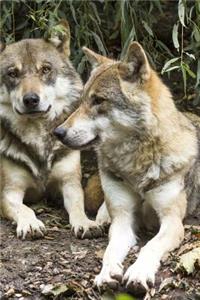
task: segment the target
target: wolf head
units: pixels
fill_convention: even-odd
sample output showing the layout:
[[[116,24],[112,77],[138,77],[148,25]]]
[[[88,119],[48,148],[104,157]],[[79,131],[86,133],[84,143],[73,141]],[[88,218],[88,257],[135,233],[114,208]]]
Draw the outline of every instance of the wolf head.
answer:
[[[73,104],[78,101],[82,87],[81,81],[69,61],[70,47],[70,34],[69,27],[67,22],[63,22],[59,25],[62,29],[64,33],[59,36],[54,33],[48,40],[40,39],[26,39],[3,47],[1,44],[0,64],[1,70],[0,87],[1,91],[0,100],[1,105],[12,107],[13,111],[19,116],[23,117],[44,116],[48,115],[55,116],[60,114],[63,107],[68,108]]]
[[[150,66],[143,48],[137,42],[133,42],[129,47],[126,57],[123,61],[114,61],[105,57],[101,56],[86,48],[83,49],[89,60],[92,63],[93,69],[90,77],[84,88],[81,105],[63,124],[56,129],[57,134],[62,142],[73,148],[81,148],[90,145],[99,143],[100,144],[108,139],[117,138],[119,139],[127,134],[137,134],[141,135],[152,128],[156,121],[157,100],[160,94],[160,88],[162,83]]]

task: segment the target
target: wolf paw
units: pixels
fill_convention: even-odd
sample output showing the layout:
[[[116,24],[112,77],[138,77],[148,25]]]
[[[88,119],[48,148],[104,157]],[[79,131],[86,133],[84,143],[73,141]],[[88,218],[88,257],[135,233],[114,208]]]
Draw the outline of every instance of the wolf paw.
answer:
[[[95,221],[90,220],[86,220],[80,224],[80,223],[72,225],[72,230],[77,238],[84,239],[84,238],[88,238],[88,239],[100,237],[104,235],[104,231],[102,227],[98,225]]]
[[[35,216],[30,218],[30,216],[26,218],[24,217],[19,219],[17,226],[16,233],[17,231],[17,237],[22,239],[23,240],[30,237],[34,238],[38,238],[43,237],[46,231],[44,224],[38,219]]]
[[[117,289],[122,279],[123,273],[123,266],[120,264],[115,264],[111,266],[103,266],[103,267],[99,275],[96,276],[94,283],[95,285],[99,290],[103,290],[107,288],[108,287],[112,289]]]
[[[99,208],[101,209],[98,212],[96,219],[97,224],[99,224],[101,226],[106,226],[106,227],[110,225],[111,221],[111,219],[108,213],[106,208],[104,209]]]
[[[155,270],[152,268],[147,268],[149,267],[145,264],[141,264],[136,262],[131,266],[128,269],[125,274],[123,278],[123,283],[126,283],[126,288],[127,288],[129,292],[136,294],[144,294],[154,285],[155,279]]]
[[[101,219],[100,215],[96,220],[96,223],[100,226],[107,228],[108,228],[111,223],[111,220],[109,216],[108,215],[105,219],[104,215]]]

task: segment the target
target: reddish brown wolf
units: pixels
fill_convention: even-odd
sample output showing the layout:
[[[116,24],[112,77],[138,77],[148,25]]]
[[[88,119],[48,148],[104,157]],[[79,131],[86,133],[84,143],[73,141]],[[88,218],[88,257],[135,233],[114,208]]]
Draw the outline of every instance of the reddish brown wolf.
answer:
[[[122,61],[114,61],[98,55],[85,47],[84,51],[94,67],[91,76],[85,86],[80,107],[56,130],[62,131],[61,141],[73,149],[81,149],[93,145],[97,152],[102,186],[105,194],[106,205],[112,221],[109,234],[109,244],[104,254],[102,270],[95,280],[96,286],[101,287],[104,283],[112,286],[122,280],[126,285],[128,289],[134,289],[139,286],[147,290],[150,284],[154,284],[156,272],[164,255],[179,246],[184,236],[183,218],[188,213],[192,213],[200,200],[200,118],[194,115],[185,115],[176,109],[170,92],[150,66],[143,49],[136,41],[130,45],[126,58]],[[156,215],[160,225],[159,233],[142,248],[135,263],[123,274],[123,261],[131,247],[136,244],[136,236],[135,229],[137,225],[136,215],[143,213],[143,219],[146,225],[150,226]]]

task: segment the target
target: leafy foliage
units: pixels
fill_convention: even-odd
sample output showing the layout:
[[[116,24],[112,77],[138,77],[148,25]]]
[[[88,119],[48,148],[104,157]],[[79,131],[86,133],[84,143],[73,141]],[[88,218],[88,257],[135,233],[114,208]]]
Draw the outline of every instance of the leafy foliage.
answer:
[[[200,86],[200,80],[198,66],[196,71],[196,74],[192,71],[190,67],[195,60],[198,61],[196,65],[200,65],[200,55],[199,57],[200,45],[200,2],[198,1],[189,6],[186,0],[179,0],[178,5],[178,17],[179,17],[178,21],[174,24],[172,34],[172,38],[174,46],[178,52],[178,56],[171,59],[166,62],[162,70],[162,73],[166,72],[170,72],[173,70],[181,70],[183,77],[185,95],[186,94],[186,90],[187,84],[186,86],[187,75],[191,77],[196,80],[196,87]],[[189,38],[189,43],[186,45],[184,45],[184,32],[189,29],[191,30]]]
[[[182,73],[184,91],[186,95],[188,79],[198,90],[200,83],[200,2],[189,0],[170,1],[156,0],[143,1],[139,0],[98,0],[94,1],[74,0],[37,0],[33,1],[23,0],[14,0],[10,1],[1,1],[1,32],[8,43],[24,38],[47,36],[51,30],[56,30],[56,25],[60,19],[68,19],[72,33],[72,59],[77,70],[82,74],[87,70],[87,63],[85,57],[82,52],[81,47],[86,46],[95,50],[104,55],[108,55],[118,58],[124,55],[130,42],[133,40],[139,41],[145,49],[152,65],[168,75]]]

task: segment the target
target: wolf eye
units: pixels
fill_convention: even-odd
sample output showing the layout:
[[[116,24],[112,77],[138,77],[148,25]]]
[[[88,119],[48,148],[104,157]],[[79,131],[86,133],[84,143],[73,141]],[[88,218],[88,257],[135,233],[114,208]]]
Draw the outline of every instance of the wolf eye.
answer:
[[[99,105],[105,101],[105,99],[104,98],[95,96],[96,97],[93,97],[92,101],[92,105],[95,105],[93,106],[98,105]]]
[[[8,73],[7,73],[9,77],[14,78],[18,77],[19,73],[17,69],[12,69],[8,70]]]
[[[46,65],[42,67],[41,70],[42,74],[48,74],[51,70],[51,66],[47,65]]]

